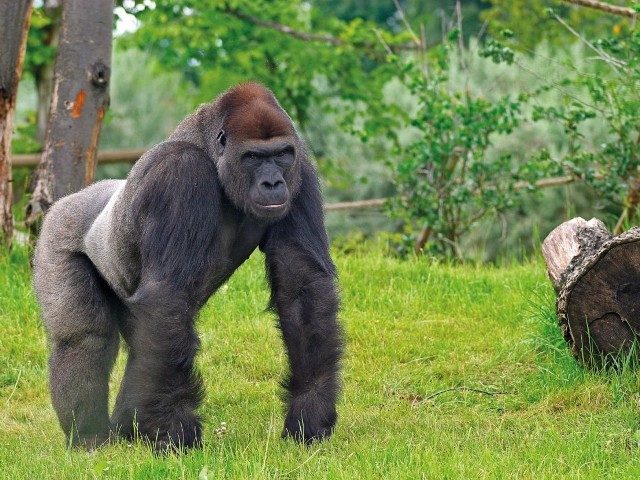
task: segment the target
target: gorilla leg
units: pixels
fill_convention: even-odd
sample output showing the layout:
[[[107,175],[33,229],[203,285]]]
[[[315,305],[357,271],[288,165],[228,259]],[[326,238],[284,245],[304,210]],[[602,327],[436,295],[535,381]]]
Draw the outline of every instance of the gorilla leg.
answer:
[[[156,450],[164,450],[168,447],[182,447],[189,448],[201,442],[201,428],[199,417],[193,412],[201,402],[203,393],[202,382],[194,367],[194,360],[199,341],[193,327],[193,316],[187,303],[166,284],[156,283],[140,288],[128,302],[131,314],[124,323],[122,333],[129,346],[129,358],[112,417],[113,428],[123,437],[132,438],[136,432],[153,444]]]
[[[35,286],[41,300],[42,316],[52,347],[49,363],[52,402],[62,427],[71,445],[92,448],[108,440],[110,435],[108,411],[108,380],[118,349],[119,334],[114,316],[115,296],[101,278],[87,257],[82,254],[65,252],[56,252],[55,256],[50,258]]]

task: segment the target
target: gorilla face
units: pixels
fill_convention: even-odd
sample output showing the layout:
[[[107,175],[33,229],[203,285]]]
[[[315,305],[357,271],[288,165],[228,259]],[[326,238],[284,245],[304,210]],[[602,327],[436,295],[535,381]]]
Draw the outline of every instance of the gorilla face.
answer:
[[[223,153],[218,161],[218,171],[222,186],[230,200],[242,211],[260,220],[270,222],[283,218],[289,211],[292,199],[298,191],[300,180],[298,153],[299,143],[291,136],[281,136],[265,140],[244,140],[233,146],[234,141],[221,132],[217,138]]]
[[[256,84],[250,83],[241,88],[232,90],[219,99],[209,112],[203,109],[201,123],[215,128],[208,144],[216,163],[220,182],[225,194],[238,209],[255,218],[270,223],[286,216],[301,184],[301,163],[307,160],[303,144],[290,118],[279,104],[271,92]],[[220,119],[220,111],[225,113]]]
[[[295,150],[293,145],[287,141],[272,141],[265,145],[255,145],[252,149],[245,152],[240,159],[243,169],[247,174],[253,177],[247,200],[247,207],[254,216],[265,219],[280,218],[288,211],[291,197],[285,176],[293,165],[295,161]]]

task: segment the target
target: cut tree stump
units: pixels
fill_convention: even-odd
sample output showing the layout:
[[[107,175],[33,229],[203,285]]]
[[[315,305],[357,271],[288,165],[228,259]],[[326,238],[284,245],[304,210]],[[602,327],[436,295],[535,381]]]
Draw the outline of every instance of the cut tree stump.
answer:
[[[546,262],[549,277],[557,294],[557,316],[566,342],[575,358],[586,365],[597,367],[611,364],[622,355],[628,354],[640,334],[640,228],[636,227],[618,236],[613,236],[599,219],[586,220],[578,217],[562,224],[552,231],[543,242],[542,252]],[[636,348],[634,354],[640,353]]]

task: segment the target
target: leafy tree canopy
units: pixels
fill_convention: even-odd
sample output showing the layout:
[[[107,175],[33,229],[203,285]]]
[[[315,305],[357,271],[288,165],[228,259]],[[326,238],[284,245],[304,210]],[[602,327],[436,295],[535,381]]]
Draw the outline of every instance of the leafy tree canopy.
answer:
[[[374,23],[359,18],[343,21],[333,16],[327,16],[307,2],[298,0],[252,1],[211,1],[207,0],[183,1],[160,0],[155,2],[124,2],[123,6],[140,20],[142,26],[130,37],[130,42],[149,50],[165,65],[182,70],[187,78],[197,84],[203,81],[208,71],[217,76],[220,89],[240,80],[253,79],[263,82],[275,91],[285,106],[302,127],[307,120],[310,102],[338,95],[343,99],[354,100],[365,98],[370,101],[381,88],[373,88],[373,83],[385,78],[371,73],[385,68],[386,49],[409,43],[409,36],[405,33],[394,33]]]

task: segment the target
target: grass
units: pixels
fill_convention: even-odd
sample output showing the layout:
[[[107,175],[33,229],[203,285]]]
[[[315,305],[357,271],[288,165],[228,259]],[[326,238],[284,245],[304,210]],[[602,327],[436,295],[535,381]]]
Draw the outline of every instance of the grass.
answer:
[[[637,374],[627,367],[617,372],[590,372],[579,367],[570,356],[555,325],[553,292],[540,263],[500,267],[450,266],[423,260],[397,260],[375,252],[335,255],[341,278],[343,308],[341,314],[348,338],[338,429],[330,440],[307,448],[279,438],[283,419],[278,384],[287,366],[273,316],[263,310],[268,300],[260,255],[254,255],[207,305],[198,320],[202,346],[198,361],[206,382],[207,397],[200,411],[205,425],[205,447],[182,456],[155,457],[145,445],[121,443],[91,453],[67,450],[48,397],[46,364],[47,346],[30,287],[27,254],[18,249],[0,261],[0,477],[11,479],[174,478],[196,479],[243,478],[394,478],[631,478],[640,474],[640,385]],[[122,374],[122,357],[114,371],[113,393]]]

